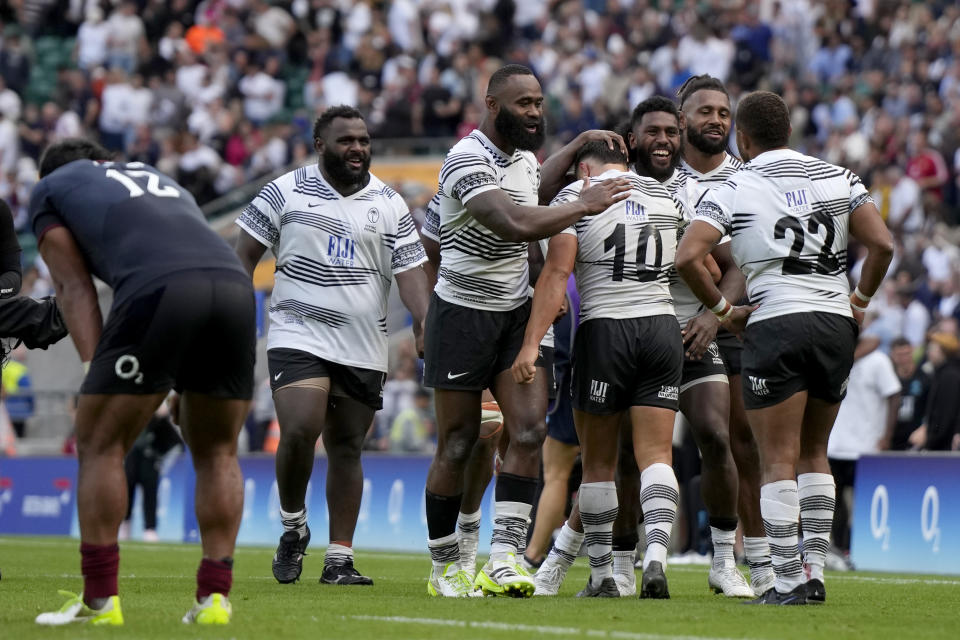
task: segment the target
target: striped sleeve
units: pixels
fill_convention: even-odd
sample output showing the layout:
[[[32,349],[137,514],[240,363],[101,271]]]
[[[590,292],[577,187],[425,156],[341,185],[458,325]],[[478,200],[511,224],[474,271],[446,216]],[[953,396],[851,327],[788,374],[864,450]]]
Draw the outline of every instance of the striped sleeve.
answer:
[[[397,217],[396,241],[391,256],[391,271],[395,274],[409,270],[427,261],[426,253],[416,229],[415,224],[404,201],[399,196],[390,199]]]
[[[868,202],[874,202],[872,197],[858,176],[854,172],[847,171],[847,175],[850,185],[850,200],[849,211],[852,213],[855,209]]]
[[[235,223],[258,241],[268,247],[275,247],[279,244],[280,238],[281,216],[285,206],[285,196],[275,180],[263,187],[241,214]]]
[[[421,229],[421,235],[437,243],[440,243],[440,217],[439,213],[440,197],[438,192],[426,206],[425,211],[424,222]]]
[[[709,224],[725,235],[731,234],[736,191],[731,182],[727,182],[719,187],[706,192],[697,205],[694,220],[701,220]]]
[[[499,188],[499,181],[496,171],[489,158],[478,153],[460,152],[449,154],[445,160],[440,172],[440,189],[446,196],[458,200],[464,205],[473,197],[487,191]]]
[[[549,206],[557,206],[577,200],[579,196],[580,187],[582,183],[577,181],[562,189],[554,198],[551,202]],[[578,225],[572,225],[559,233],[577,236]]]

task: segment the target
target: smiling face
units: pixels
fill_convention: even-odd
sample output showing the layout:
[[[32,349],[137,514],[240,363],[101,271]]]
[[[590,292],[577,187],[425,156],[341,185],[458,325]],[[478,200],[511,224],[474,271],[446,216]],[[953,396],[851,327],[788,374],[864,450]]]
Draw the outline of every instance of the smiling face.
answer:
[[[488,109],[495,111],[494,125],[497,132],[509,145],[522,150],[535,151],[543,145],[545,138],[545,120],[543,112],[543,94],[539,83],[533,75],[518,74],[508,77],[495,96],[487,96]]]
[[[680,148],[681,142],[678,118],[670,113],[662,111],[652,111],[644,114],[630,133],[630,146],[636,150],[637,167],[640,172],[662,182],[670,177],[680,162]]]
[[[683,109],[685,120],[686,141],[701,152],[711,155],[718,155],[727,149],[731,128],[732,118],[729,97],[721,91],[702,89],[694,93],[684,102]]]
[[[326,174],[335,182],[344,186],[366,182],[371,159],[371,141],[365,122],[359,118],[347,118],[337,117],[332,120],[320,138],[315,139],[315,148],[321,158],[321,164]]]

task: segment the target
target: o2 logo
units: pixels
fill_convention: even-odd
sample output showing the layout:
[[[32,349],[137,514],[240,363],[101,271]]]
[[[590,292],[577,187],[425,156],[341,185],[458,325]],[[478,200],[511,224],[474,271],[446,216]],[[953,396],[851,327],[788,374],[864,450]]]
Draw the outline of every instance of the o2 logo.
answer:
[[[935,486],[929,485],[923,495],[920,513],[920,532],[923,540],[931,546],[932,553],[939,553],[940,549],[941,533],[939,526],[939,517],[940,505],[939,492]],[[871,502],[870,523],[871,533],[874,539],[881,542],[881,549],[885,551],[889,550],[891,530],[888,523],[890,511],[890,502],[888,490],[885,485],[881,484],[875,488]]]
[[[885,551],[889,549],[890,529],[888,525],[889,507],[889,498],[886,486],[881,484],[876,487],[871,503],[870,526],[874,539],[882,541],[881,548]]]
[[[939,516],[939,495],[935,486],[932,485],[927,487],[923,497],[921,512],[921,530],[923,538],[926,542],[932,543],[932,552],[939,553],[941,533],[938,526]]]

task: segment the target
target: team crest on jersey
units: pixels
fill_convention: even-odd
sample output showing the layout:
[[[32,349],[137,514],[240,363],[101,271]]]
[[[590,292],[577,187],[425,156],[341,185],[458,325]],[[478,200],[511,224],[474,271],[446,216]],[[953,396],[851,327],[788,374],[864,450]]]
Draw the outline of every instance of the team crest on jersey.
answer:
[[[796,189],[798,190],[789,191],[784,194],[785,202],[787,209],[794,214],[802,214],[812,212],[812,207],[809,194],[807,189]]]
[[[645,205],[629,200],[625,200],[625,216],[627,221],[640,222],[646,222],[649,220]]]
[[[372,206],[367,212],[367,217],[368,223],[364,227],[365,231],[376,232],[378,227],[376,225],[380,218],[380,213],[378,209]]]

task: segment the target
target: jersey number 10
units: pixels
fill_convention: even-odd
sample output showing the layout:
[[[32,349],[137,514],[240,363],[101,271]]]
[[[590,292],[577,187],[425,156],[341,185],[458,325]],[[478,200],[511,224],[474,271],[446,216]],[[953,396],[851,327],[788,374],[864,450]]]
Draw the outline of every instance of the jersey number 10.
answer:
[[[662,261],[663,247],[661,235],[654,225],[649,224],[642,227],[637,241],[636,260],[637,282],[650,282],[656,280],[661,269]],[[612,281],[622,281],[624,277],[624,269],[626,249],[626,225],[622,223],[616,225],[612,234],[604,240],[604,253],[614,248],[614,256]],[[648,242],[652,236],[654,240],[655,248],[654,264],[650,265],[646,264]]]
[[[111,168],[106,171],[106,177],[116,180],[129,190],[129,197],[135,198],[142,196],[146,193],[159,197],[179,197],[180,193],[177,188],[171,185],[160,186],[160,175],[144,170],[129,170],[121,171]],[[147,183],[145,191],[133,178],[146,178]]]

